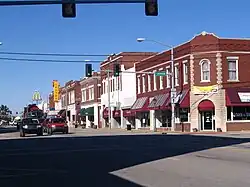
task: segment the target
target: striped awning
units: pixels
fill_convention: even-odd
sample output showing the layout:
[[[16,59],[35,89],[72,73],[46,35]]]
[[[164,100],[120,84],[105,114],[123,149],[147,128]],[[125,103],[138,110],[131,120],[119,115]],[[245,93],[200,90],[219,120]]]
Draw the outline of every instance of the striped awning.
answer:
[[[145,105],[147,103],[148,97],[140,97],[142,98],[138,98],[135,102],[131,108],[131,110],[135,110],[142,109]]]
[[[164,106],[164,105],[169,98],[169,93],[165,93],[167,94],[161,94],[154,97],[150,103],[148,107],[151,108],[158,108]]]

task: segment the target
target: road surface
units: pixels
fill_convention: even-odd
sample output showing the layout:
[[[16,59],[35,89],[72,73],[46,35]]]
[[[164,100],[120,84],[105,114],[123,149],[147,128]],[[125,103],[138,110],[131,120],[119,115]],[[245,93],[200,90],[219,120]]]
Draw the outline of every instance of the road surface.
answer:
[[[173,187],[212,187],[250,187],[250,181],[249,175],[250,171],[250,147],[248,138],[236,138],[208,136],[178,135],[162,135],[158,134],[152,135],[147,134],[135,135],[124,134],[122,135],[103,135],[75,136],[74,134],[63,136],[57,135],[47,138],[46,136],[41,138],[33,137],[0,140],[0,187],[10,187],[23,186],[27,187],[82,186],[92,187],[107,186],[121,187],[126,186],[130,187],[135,186],[164,187],[168,186]]]

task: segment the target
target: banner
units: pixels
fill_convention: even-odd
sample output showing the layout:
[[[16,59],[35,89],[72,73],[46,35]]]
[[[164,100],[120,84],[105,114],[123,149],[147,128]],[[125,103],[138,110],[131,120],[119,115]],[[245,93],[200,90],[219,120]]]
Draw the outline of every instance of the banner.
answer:
[[[59,89],[60,85],[59,87],[59,82],[55,80],[53,82],[53,90],[54,102],[58,102],[60,98],[59,97]]]
[[[210,86],[193,86],[193,93],[196,95],[200,95],[212,93],[217,93],[218,91],[218,85],[212,85]]]

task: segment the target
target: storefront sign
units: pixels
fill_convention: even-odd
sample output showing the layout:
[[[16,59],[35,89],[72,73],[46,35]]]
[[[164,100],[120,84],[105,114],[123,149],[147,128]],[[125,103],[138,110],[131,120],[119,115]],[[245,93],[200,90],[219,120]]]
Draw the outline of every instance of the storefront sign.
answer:
[[[250,102],[250,93],[241,93],[243,92],[239,93],[238,94],[241,101],[242,102]]]
[[[196,95],[202,95],[212,93],[217,93],[218,91],[218,85],[212,85],[210,86],[193,86],[193,93]]]

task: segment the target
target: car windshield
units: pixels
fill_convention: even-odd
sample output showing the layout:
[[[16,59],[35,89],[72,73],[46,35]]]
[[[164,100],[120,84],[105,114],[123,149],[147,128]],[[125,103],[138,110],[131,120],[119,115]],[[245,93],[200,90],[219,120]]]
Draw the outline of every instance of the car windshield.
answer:
[[[34,124],[38,124],[39,122],[39,120],[37,119],[25,119],[24,118],[23,123]]]
[[[55,123],[65,123],[65,120],[61,118],[54,118],[50,120],[52,121],[50,122]]]

